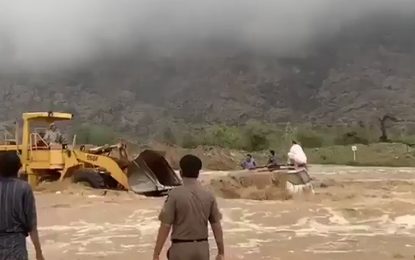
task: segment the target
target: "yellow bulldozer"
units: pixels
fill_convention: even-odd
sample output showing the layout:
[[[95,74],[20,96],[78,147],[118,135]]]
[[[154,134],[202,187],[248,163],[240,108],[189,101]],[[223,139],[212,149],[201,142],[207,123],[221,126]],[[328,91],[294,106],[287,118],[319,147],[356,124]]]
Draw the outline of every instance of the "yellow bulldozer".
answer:
[[[104,188],[130,190],[137,193],[151,196],[162,195],[173,188],[182,184],[181,180],[160,152],[151,150],[146,150],[140,153],[136,158],[130,159],[124,143],[89,148],[85,145],[76,144],[76,135],[71,144],[65,143],[49,143],[44,139],[45,129],[41,127],[60,121],[66,121],[74,119],[71,113],[51,112],[33,112],[22,114],[23,124],[21,132],[17,122],[14,138],[4,138],[3,144],[0,144],[0,152],[16,152],[21,160],[22,166],[19,176],[25,178],[34,188],[42,181],[61,181],[67,179],[77,182],[85,183],[94,188]]]

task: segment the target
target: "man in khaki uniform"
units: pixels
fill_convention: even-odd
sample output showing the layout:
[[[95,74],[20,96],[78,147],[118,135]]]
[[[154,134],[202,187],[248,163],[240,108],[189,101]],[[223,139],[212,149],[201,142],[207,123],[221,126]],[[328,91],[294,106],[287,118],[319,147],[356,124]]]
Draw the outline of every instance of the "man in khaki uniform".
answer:
[[[184,185],[175,189],[170,192],[162,210],[159,216],[161,222],[154,251],[153,259],[158,260],[162,248],[172,228],[171,240],[172,244],[168,252],[168,260],[209,260],[208,227],[208,221],[212,228],[218,249],[217,260],[224,260],[224,249],[223,234],[221,224],[221,215],[215,198],[213,194],[205,189],[199,184],[197,179],[202,166],[202,162],[198,157],[191,155],[186,155],[180,161],[181,174]]]
[[[43,138],[48,144],[62,144],[64,141],[63,137],[59,130],[54,123],[49,124],[49,128],[46,132]]]

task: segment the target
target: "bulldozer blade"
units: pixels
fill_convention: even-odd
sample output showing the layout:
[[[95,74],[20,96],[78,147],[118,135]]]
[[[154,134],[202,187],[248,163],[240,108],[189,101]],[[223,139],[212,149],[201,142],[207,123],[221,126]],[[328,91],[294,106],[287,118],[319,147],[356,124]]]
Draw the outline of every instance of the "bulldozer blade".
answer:
[[[289,170],[286,175],[287,175],[287,181],[294,185],[304,185],[310,183],[312,179],[311,178],[306,169],[301,169],[299,170]]]
[[[173,188],[182,184],[180,179],[163,156],[158,152],[151,150],[146,150],[141,153],[129,164],[127,172],[129,185],[131,190],[136,193],[148,195],[162,195]]]
[[[312,183],[312,179],[309,174],[306,168],[301,168],[303,169],[293,170],[289,170],[285,177],[286,177],[286,190],[287,190],[289,194],[294,195],[306,193],[309,193],[314,194],[314,189]]]

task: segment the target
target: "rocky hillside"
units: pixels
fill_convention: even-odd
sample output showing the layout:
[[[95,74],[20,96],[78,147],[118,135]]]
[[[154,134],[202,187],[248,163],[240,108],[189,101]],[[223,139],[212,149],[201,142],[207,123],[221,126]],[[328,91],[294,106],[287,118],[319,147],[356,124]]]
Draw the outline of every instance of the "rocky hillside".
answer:
[[[150,133],[148,125],[156,124],[163,120],[183,120],[187,122],[209,122],[242,123],[251,118],[272,122],[303,121],[330,124],[361,121],[370,122],[387,112],[408,121],[415,120],[415,33],[415,19],[382,18],[360,21],[343,28],[333,37],[321,39],[304,55],[293,57],[274,56],[268,53],[257,53],[226,43],[210,43],[168,56],[162,56],[150,53],[144,47],[127,56],[104,57],[74,70],[41,74],[15,73],[0,73],[0,120],[9,120],[24,111],[45,110],[55,109],[74,112],[81,121],[89,121],[110,126],[126,132],[142,134]]]

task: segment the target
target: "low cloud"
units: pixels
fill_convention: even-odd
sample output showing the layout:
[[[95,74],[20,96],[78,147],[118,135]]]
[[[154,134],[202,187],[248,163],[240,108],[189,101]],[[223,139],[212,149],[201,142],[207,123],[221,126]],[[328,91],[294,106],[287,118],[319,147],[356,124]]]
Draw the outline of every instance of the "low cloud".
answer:
[[[145,48],[161,55],[173,54],[193,46],[200,46],[211,43],[233,44],[256,51],[265,51],[287,56],[306,51],[316,41],[336,33],[343,27],[367,16],[388,12],[398,15],[409,15],[415,12],[415,1],[411,0],[295,0],[211,0],[207,1],[189,0],[66,0],[14,1],[0,0],[0,69],[22,69],[26,70],[43,69],[50,70],[56,68],[77,66],[107,55],[126,55],[140,48]]]

